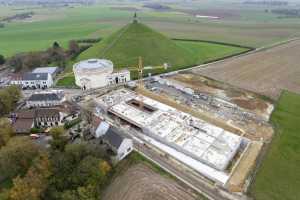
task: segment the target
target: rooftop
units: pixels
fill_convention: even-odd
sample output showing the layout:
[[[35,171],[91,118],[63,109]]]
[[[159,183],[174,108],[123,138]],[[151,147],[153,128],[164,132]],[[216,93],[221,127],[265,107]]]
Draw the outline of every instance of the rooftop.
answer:
[[[57,67],[38,67],[40,68],[36,68],[31,72],[34,73],[48,73],[52,75],[56,73],[57,72],[59,68]]]
[[[113,69],[113,64],[110,60],[102,59],[90,59],[88,60],[84,60],[79,62],[74,65],[77,70],[81,70],[88,69],[86,70],[99,69],[104,69],[106,68]]]
[[[124,137],[119,134],[121,133],[117,133],[119,132],[114,128],[110,127],[107,131],[105,135],[103,137],[105,140],[109,142],[109,144],[117,149],[119,148],[122,143],[124,139]]]
[[[28,101],[58,101],[62,100],[63,96],[64,95],[60,95],[55,93],[35,93],[37,94],[33,94],[29,97]]]
[[[22,80],[30,80],[28,81],[33,80],[48,80],[48,73],[25,73],[24,75],[23,73]]]
[[[194,117],[188,114],[149,98],[144,96],[143,97],[125,89],[121,89],[110,93],[99,98],[98,103],[112,113],[132,124],[141,128],[143,132],[157,140],[171,146],[176,149],[188,155],[197,160],[218,170],[225,170],[237,151],[241,143],[242,138],[221,128],[215,126],[200,119]],[[143,102],[144,107],[151,108],[151,112],[131,104],[132,100],[134,102]]]
[[[36,114],[36,117],[58,117],[60,116],[59,111],[60,113],[59,109],[53,108],[40,108],[35,110]]]

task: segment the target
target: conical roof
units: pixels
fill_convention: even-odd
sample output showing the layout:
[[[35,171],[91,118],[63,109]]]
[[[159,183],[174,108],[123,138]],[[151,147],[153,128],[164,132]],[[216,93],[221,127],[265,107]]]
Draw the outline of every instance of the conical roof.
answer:
[[[135,21],[125,26],[107,38],[95,44],[80,55],[77,60],[81,60],[93,58],[103,58],[111,60],[116,68],[129,67],[136,67],[138,58],[141,55],[145,66],[159,66],[167,63],[172,66],[185,66],[194,64],[195,60],[194,56],[190,52],[176,44],[175,42],[145,25]]]

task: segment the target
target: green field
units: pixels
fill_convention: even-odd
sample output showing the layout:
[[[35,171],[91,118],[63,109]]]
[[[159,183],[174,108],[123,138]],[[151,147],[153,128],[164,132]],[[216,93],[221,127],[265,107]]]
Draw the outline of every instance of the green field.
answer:
[[[217,59],[223,58],[227,56],[240,53],[244,51],[245,51],[249,50],[245,48],[241,48],[233,46],[217,44],[209,43],[210,42],[191,41],[175,40],[176,44],[186,49],[192,54],[196,57],[196,64],[200,64]]]
[[[188,5],[183,3],[171,5],[172,9],[166,12],[162,12],[149,9],[142,8],[142,3],[128,3],[124,2],[121,6],[128,7],[134,7],[140,9],[138,15],[143,22],[158,31],[171,38],[199,39],[231,43],[256,47],[263,46],[275,42],[284,40],[291,37],[300,35],[300,20],[296,19],[278,19],[276,15],[263,12],[267,7],[259,6],[242,6],[238,3],[233,3],[222,1],[215,3],[207,1],[201,2],[196,1]],[[6,27],[0,29],[0,53],[9,56],[19,52],[47,49],[54,41],[58,41],[62,46],[67,47],[68,41],[72,39],[106,37],[131,21],[133,15],[133,11],[114,9],[110,8],[117,6],[112,2],[105,5],[100,4],[89,6],[78,6],[55,8],[46,7],[44,8],[35,6],[31,7],[0,6],[0,17],[9,16],[18,13],[33,11],[35,14],[32,19],[23,21],[16,21],[6,24]],[[220,13],[229,13],[229,16],[225,15],[224,19],[218,20],[198,19],[188,12],[189,9],[203,10],[207,12]]]
[[[275,110],[272,115],[271,118],[276,130],[276,134],[259,171],[251,191],[256,200],[299,200],[300,198],[300,139],[300,95],[286,91],[282,93]]]

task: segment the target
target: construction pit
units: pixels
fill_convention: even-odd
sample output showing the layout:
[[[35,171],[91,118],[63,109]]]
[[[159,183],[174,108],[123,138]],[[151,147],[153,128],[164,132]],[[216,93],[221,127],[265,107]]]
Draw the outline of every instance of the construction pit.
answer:
[[[218,121],[218,126],[227,129],[228,127],[232,127],[231,131],[235,133],[246,137],[251,140],[262,141],[269,141],[273,134],[273,127],[268,123],[270,115],[274,107],[272,103],[251,92],[242,90],[198,75],[197,76],[189,72],[182,72],[163,77],[156,76],[145,81],[145,88],[152,93],[157,95],[162,99],[167,99],[181,105],[185,105],[195,111],[202,114],[209,121],[213,122]]]
[[[160,95],[155,94],[158,89],[158,84],[149,89],[149,82],[152,84],[159,81],[147,80],[144,85],[151,91],[145,90],[136,92],[132,90],[123,88],[111,91],[94,99],[97,106],[97,113],[103,114],[116,122],[122,121],[120,128],[123,126],[124,130],[129,126],[133,128],[139,132],[139,138],[185,165],[214,183],[227,189],[232,192],[244,192],[247,178],[253,168],[262,147],[263,141],[259,140],[252,140],[245,135],[243,130],[237,129],[228,125],[223,127],[215,123],[204,117],[198,116],[188,110],[183,109],[180,101],[175,102],[178,107],[171,103]],[[259,120],[268,120],[262,118],[260,115]],[[175,89],[180,92],[179,88]]]

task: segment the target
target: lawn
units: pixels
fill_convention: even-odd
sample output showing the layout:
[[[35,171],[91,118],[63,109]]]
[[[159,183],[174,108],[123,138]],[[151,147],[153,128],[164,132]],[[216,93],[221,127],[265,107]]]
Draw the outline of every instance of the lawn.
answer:
[[[57,81],[56,86],[62,87],[75,86],[75,77],[73,76],[67,76]]]
[[[254,196],[256,200],[299,200],[300,198],[300,139],[300,95],[286,91],[284,91],[281,96],[274,112],[272,113],[271,120],[276,129],[276,134],[267,153],[265,160],[264,160],[251,190],[252,195]]]

